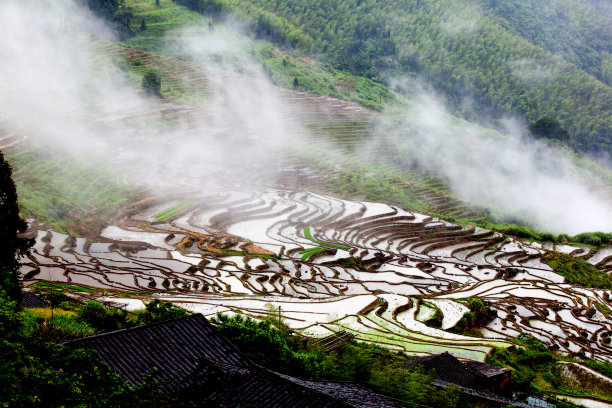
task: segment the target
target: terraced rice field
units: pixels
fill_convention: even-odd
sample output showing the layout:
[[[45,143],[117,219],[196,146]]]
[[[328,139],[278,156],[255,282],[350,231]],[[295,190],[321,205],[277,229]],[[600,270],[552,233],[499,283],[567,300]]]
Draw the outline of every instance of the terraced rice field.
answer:
[[[243,313],[256,317],[271,314],[270,304],[280,308],[288,325],[308,336],[323,337],[342,330],[356,335],[358,339],[417,355],[448,351],[463,359],[482,361],[492,348],[510,345],[506,340],[525,331],[564,353],[581,353],[590,358],[612,360],[612,319],[601,311],[603,306],[612,307],[607,290],[583,288],[569,283],[540,259],[547,251],[555,250],[581,257],[603,270],[612,270],[611,248],[551,247],[507,237],[492,231],[453,223],[396,205],[353,199],[343,199],[309,189],[358,168],[397,181],[429,211],[460,218],[479,217],[479,211],[454,198],[440,179],[396,165],[391,147],[380,142],[372,145],[372,154],[381,158],[364,166],[360,155],[351,155],[373,140],[369,123],[375,115],[353,103],[276,88],[274,92],[285,103],[277,115],[294,119],[309,137],[306,144],[284,146],[285,159],[234,171],[200,174],[195,164],[217,164],[225,159],[202,155],[183,167],[164,167],[157,187],[173,192],[136,214],[121,218],[91,239],[70,237],[30,219],[31,232],[37,241],[30,256],[21,260],[24,283],[51,282],[91,288],[105,299],[135,307],[156,296],[209,316],[220,313]],[[134,126],[131,144],[146,147],[157,144],[144,129],[151,120],[176,121],[197,133],[230,137],[206,120],[217,113],[208,104],[212,80],[245,83],[252,80],[234,72],[200,71],[193,63],[99,41],[91,46],[97,55],[116,56],[132,64],[159,67],[165,72],[165,86],[179,93],[182,99],[166,99],[144,107],[124,108],[99,120],[108,126],[120,120]],[[474,338],[449,332],[467,310],[464,300],[475,297],[488,301],[498,316],[483,330],[485,338]],[[120,180],[133,186],[149,177],[117,145],[114,163],[117,170],[131,176]],[[0,137],[1,147],[17,151],[25,142],[17,129],[7,126]],[[423,323],[437,309],[442,315],[441,328],[432,328]],[[236,141],[245,144],[249,136],[245,133]],[[197,104],[186,104],[188,98],[198,100]]]
[[[597,304],[610,305],[603,290],[572,286],[539,259],[545,252],[541,245],[502,236],[498,233],[472,227],[460,226],[392,205],[338,199],[320,194],[263,188],[251,193],[221,190],[192,199],[190,207],[167,223],[134,221],[147,218],[154,209],[138,214],[125,224],[105,228],[100,242],[71,237],[36,225],[37,243],[21,270],[28,284],[40,280],[92,287],[109,292],[113,301],[122,302],[122,298],[111,296],[118,291],[132,293],[136,300],[141,292],[153,292],[188,309],[209,315],[240,312],[257,317],[270,314],[270,305],[279,306],[290,327],[317,338],[342,330],[355,334],[357,338],[416,355],[448,351],[461,358],[482,361],[491,348],[508,345],[504,340],[526,331],[561,352],[580,353],[599,359],[612,359],[612,320],[597,309]],[[467,310],[463,300],[474,297],[489,301],[498,316],[483,330],[486,335],[482,340],[448,332]],[[422,322],[430,307],[438,308],[443,314],[442,328],[432,328]],[[595,263],[609,251],[602,248],[602,256],[587,255]],[[166,211],[186,205],[169,202]]]

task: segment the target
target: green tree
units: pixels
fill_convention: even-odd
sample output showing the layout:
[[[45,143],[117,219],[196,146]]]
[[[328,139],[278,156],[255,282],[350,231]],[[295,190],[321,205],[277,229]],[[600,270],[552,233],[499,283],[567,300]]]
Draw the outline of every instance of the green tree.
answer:
[[[142,86],[146,93],[154,95],[161,97],[161,92],[162,76],[160,72],[154,69],[149,69],[145,74],[142,80]]]
[[[538,138],[542,138],[555,139],[565,142],[569,142],[569,135],[567,131],[561,127],[561,124],[555,119],[549,116],[545,116],[532,123],[528,127],[532,134]]]
[[[189,314],[185,309],[175,306],[170,302],[163,302],[156,298],[154,301],[148,303],[146,306],[145,312],[138,316],[138,324],[146,324],[161,321],[170,320],[186,316]]]
[[[16,188],[11,176],[12,176],[11,168],[1,151],[0,154],[0,242],[3,242],[0,246],[0,290],[5,291],[9,298],[19,302],[22,296],[21,291],[21,285],[19,281],[19,257],[27,255],[32,244],[33,240],[25,238],[21,235],[28,228],[26,223],[20,216]]]
[[[120,40],[124,41],[133,35],[131,27],[134,18],[134,14],[131,8],[121,4],[117,10],[114,15],[114,19],[119,35]]]
[[[111,331],[133,326],[136,324],[127,318],[127,312],[123,310],[108,310],[102,303],[95,301],[88,301],[78,310],[78,318],[99,332]]]

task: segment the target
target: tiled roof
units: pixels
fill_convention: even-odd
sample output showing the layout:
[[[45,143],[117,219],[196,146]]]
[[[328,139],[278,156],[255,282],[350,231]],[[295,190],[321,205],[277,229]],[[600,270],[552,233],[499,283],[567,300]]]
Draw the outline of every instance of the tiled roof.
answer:
[[[478,371],[463,363],[448,352],[445,352],[440,354],[422,357],[413,358],[408,361],[408,365],[412,366],[423,365],[426,371],[435,370],[437,379],[445,381],[466,387],[476,387],[482,385],[483,380],[487,378]]]
[[[147,372],[157,368],[155,379],[163,382],[162,392],[179,393],[207,407],[243,408],[347,408],[351,407],[368,408],[399,408],[401,404],[353,384],[302,380],[270,371],[254,364],[223,336],[199,313],[182,318],[101,334],[67,342],[64,346],[75,348],[90,348],[98,351],[100,358],[116,370],[132,385],[140,383]]]
[[[224,388],[215,392],[204,401],[206,406],[215,406],[231,408],[334,408],[348,408],[357,406],[348,404],[332,396],[304,386],[290,380],[288,376],[283,376],[265,369],[259,368],[252,370],[249,375],[245,375],[232,381]]]
[[[24,292],[23,297],[22,306],[25,308],[46,308],[50,306],[45,300],[38,296],[30,292]]]
[[[247,369],[250,365],[248,359],[231,343],[215,330],[202,314],[194,314],[179,319],[162,322],[101,334],[67,342],[62,345],[74,348],[88,348],[97,350],[101,359],[119,372],[132,385],[140,383],[146,372],[157,369],[156,380],[168,382],[161,386],[164,391],[176,391],[190,387],[196,379],[193,373],[199,370],[223,370],[223,366],[230,366],[236,369]]]
[[[470,403],[480,408],[504,408],[510,406],[520,408],[532,408],[533,406],[519,401],[511,400],[484,390],[476,390],[472,388],[466,387],[460,385],[454,384],[460,388],[463,392],[469,396]],[[437,380],[432,383],[439,387],[446,387],[452,384],[450,382],[439,380]]]
[[[332,396],[354,407],[363,408],[398,408],[406,406],[399,401],[379,395],[365,388],[353,383],[322,381],[305,380],[283,375],[279,375],[289,380],[300,385]]]
[[[508,373],[508,369],[480,362],[471,361],[464,363],[469,367],[479,372],[489,378]]]

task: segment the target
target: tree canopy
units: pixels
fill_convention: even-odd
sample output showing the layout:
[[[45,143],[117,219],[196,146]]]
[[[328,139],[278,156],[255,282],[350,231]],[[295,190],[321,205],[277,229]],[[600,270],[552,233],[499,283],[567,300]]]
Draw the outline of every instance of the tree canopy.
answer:
[[[16,187],[12,179],[12,171],[2,152],[0,152],[0,241],[2,244],[0,247],[0,290],[5,291],[9,298],[16,301],[21,300],[21,286],[19,282],[19,258],[27,254],[32,243],[32,240],[20,236],[27,228],[26,222],[20,217],[18,204]]]

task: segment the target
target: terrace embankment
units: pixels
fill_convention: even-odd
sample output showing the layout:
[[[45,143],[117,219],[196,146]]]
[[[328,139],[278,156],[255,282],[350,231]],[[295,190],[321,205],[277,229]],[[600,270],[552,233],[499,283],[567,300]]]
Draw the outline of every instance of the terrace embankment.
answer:
[[[359,339],[417,355],[448,351],[463,359],[483,361],[491,348],[509,345],[503,340],[525,331],[563,353],[612,360],[612,321],[605,311],[612,307],[606,290],[570,284],[541,259],[551,250],[540,245],[478,228],[466,228],[400,207],[375,202],[342,200],[320,194],[260,188],[257,192],[229,192],[224,188],[217,191],[209,188],[188,206],[181,201],[149,201],[150,206],[121,225],[105,228],[102,239],[73,238],[52,230],[38,231],[31,257],[24,259],[22,273],[28,286],[43,281],[104,291],[120,303],[123,295],[145,300],[159,296],[206,315],[241,312],[256,317],[267,316],[269,304],[280,306],[289,326],[309,336],[323,336],[342,331],[356,335]],[[467,311],[465,299],[477,297],[487,302],[494,319],[480,330],[480,339],[448,332]],[[426,326],[427,307],[437,312],[440,328]],[[169,220],[155,221],[164,213],[173,213]],[[427,297],[421,314],[418,299]],[[304,251],[316,252],[317,256],[303,257]]]

